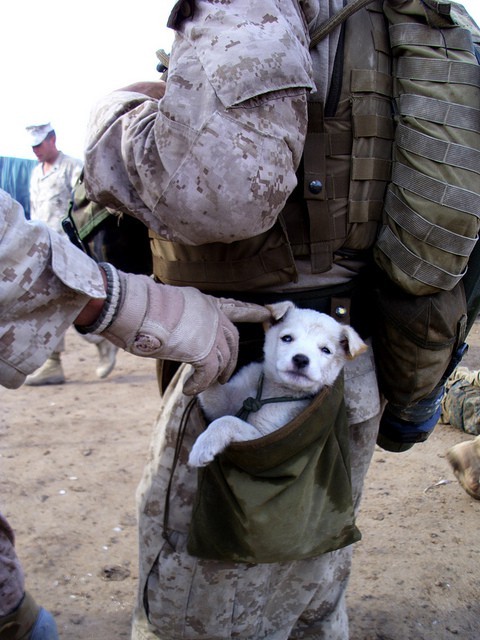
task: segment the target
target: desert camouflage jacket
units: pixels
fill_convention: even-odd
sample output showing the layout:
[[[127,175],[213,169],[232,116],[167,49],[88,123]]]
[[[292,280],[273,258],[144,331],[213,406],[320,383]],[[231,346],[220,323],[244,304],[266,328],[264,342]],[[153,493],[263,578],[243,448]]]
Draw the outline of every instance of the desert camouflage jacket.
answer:
[[[272,226],[296,183],[295,173],[303,151],[307,122],[307,93],[313,90],[326,95],[326,69],[332,69],[336,40],[327,38],[321,49],[310,55],[308,31],[335,10],[338,0],[328,2],[285,0],[238,0],[219,4],[211,0],[186,0],[176,4],[177,14],[189,16],[184,20],[176,19],[174,9],[170,23],[177,31],[171,53],[166,95],[159,101],[138,93],[119,91],[110,94],[95,107],[88,128],[85,161],[86,190],[89,197],[111,207],[130,211],[164,239],[190,245],[241,240],[264,232]],[[321,71],[317,80],[313,66]]]
[[[96,263],[74,246],[66,236],[61,236],[41,222],[30,222],[26,220],[22,207],[5,192],[0,189],[0,384],[14,389],[22,384],[26,376],[40,366],[47,358],[72,322],[91,298],[105,298],[103,281]]]
[[[71,194],[82,170],[82,161],[60,152],[51,170],[44,174],[41,162],[33,168],[30,183],[30,210],[31,219],[44,222],[57,231],[63,233],[61,222],[68,210]]]

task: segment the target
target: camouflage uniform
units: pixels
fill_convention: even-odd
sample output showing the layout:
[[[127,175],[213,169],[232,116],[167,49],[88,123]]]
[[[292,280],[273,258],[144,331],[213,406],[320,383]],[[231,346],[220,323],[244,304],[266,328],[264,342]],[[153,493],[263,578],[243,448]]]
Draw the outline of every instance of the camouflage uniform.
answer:
[[[26,221],[22,208],[4,191],[0,189],[0,266],[0,298],[2,302],[0,316],[0,384],[10,388],[16,388],[22,384],[26,376],[40,366],[55,348],[69,326],[91,298],[105,298],[103,280],[96,264],[82,252],[74,247],[66,236],[60,236],[42,223]]]
[[[14,549],[14,535],[12,530],[6,519],[0,513],[0,617],[4,616],[11,612],[20,602],[25,592],[23,571]]]
[[[73,188],[82,170],[82,162],[78,159],[65,155],[61,150],[52,168],[44,175],[42,162],[35,166],[32,172],[30,180],[30,219],[44,222],[57,232],[64,233],[61,222],[67,212]],[[55,351],[59,353],[65,351],[65,341],[63,336],[58,342]]]
[[[42,364],[76,317],[91,298],[105,298],[103,280],[96,264],[74,247],[66,237],[61,237],[42,223],[27,222],[21,206],[4,191],[0,191],[0,384],[9,388],[16,388],[22,384],[26,376]],[[48,624],[53,638],[54,623],[50,615],[36,605],[29,595],[25,596],[24,574],[14,549],[14,535],[6,519],[0,514],[0,623],[8,622],[8,613],[15,618],[15,623],[28,629],[34,624],[41,625]],[[21,602],[21,611],[17,608]]]
[[[200,0],[177,3],[175,9],[187,16],[195,4],[193,18],[185,20],[179,28],[171,55],[166,95],[158,102],[139,93],[118,91],[101,100],[92,114],[85,160],[85,181],[88,196],[114,208],[128,210],[163,238],[188,245],[241,240],[270,229],[296,183],[295,175],[303,150],[307,121],[307,92],[315,88],[320,100],[325,98],[337,44],[338,30],[310,55],[307,33],[342,5],[335,0],[329,3],[310,2],[239,0],[233,3]],[[175,550],[163,538],[166,490],[169,485],[179,425],[189,400],[180,392],[187,368],[182,366],[166,390],[152,439],[151,456],[138,491],[140,527],[140,587],[132,634],[133,640],[241,638],[281,640],[306,637],[344,640],[349,636],[344,594],[350,570],[351,547],[306,560],[267,564],[243,564],[203,560],[192,557],[186,552],[186,537],[196,485],[196,473],[186,465],[191,444],[202,427],[199,412],[194,409],[189,420],[172,483],[168,507],[168,524]],[[356,508],[376,440],[381,407],[371,350],[346,367],[346,398],[349,416],[353,491]],[[327,274],[305,274],[299,266],[300,280],[291,286],[303,290],[341,283],[354,276],[355,268],[336,265]]]
[[[50,170],[44,174],[42,162],[35,166],[32,172],[30,182],[30,216],[32,220],[42,221],[58,232],[63,232],[61,222],[67,212],[72,192],[82,170],[82,161],[67,155],[60,151],[58,156]]]
[[[475,435],[479,435],[480,431],[480,417],[479,413],[480,403],[480,370],[470,370],[466,367],[458,366],[447,380],[445,386],[445,391],[442,401],[442,408],[441,421],[452,425],[468,433]]]

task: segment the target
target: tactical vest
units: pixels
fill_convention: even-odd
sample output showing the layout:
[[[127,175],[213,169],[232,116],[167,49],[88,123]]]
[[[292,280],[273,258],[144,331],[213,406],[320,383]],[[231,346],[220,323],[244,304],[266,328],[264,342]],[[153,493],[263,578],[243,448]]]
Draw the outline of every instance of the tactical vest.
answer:
[[[449,3],[387,0],[384,4],[375,1],[343,22],[327,103],[319,102],[315,94],[310,95],[308,131],[302,161],[297,173],[298,184],[273,228],[258,236],[229,244],[213,243],[192,247],[167,241],[151,232],[154,272],[160,281],[175,285],[192,285],[204,291],[236,292],[277,287],[297,280],[296,259],[309,260],[312,275],[328,271],[337,259],[371,256],[392,280],[416,296],[451,289],[462,279],[479,230],[480,201],[478,175],[480,144],[478,105],[480,72],[469,31],[452,23]]]

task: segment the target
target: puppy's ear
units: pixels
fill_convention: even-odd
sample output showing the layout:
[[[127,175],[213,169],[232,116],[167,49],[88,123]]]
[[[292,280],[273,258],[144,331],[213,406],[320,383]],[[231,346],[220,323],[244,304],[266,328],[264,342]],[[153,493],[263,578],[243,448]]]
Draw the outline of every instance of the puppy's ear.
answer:
[[[351,326],[345,325],[342,329],[340,344],[344,350],[348,359],[353,359],[368,349],[368,347],[355,330]]]
[[[277,303],[269,304],[265,305],[271,314],[271,318],[263,323],[264,328],[265,330],[277,322],[283,319],[287,315],[288,311],[296,307],[291,301],[283,301]]]

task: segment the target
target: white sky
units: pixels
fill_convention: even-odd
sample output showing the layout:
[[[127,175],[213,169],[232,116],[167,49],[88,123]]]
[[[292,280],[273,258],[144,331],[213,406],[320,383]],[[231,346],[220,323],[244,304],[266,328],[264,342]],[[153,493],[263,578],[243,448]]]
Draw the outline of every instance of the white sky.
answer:
[[[40,122],[51,121],[56,130],[58,147],[67,154],[79,157],[83,155],[84,134],[90,110],[96,99],[113,90],[137,81],[158,79],[156,51],[161,48],[169,52],[173,38],[173,31],[165,27],[174,0],[137,0],[128,3],[117,0],[83,0],[74,3],[63,0],[15,0],[4,3],[2,10],[2,32],[0,38],[0,52],[2,85],[0,108],[0,155],[36,159],[25,134],[25,126]]]
[[[50,120],[56,129],[58,147],[67,154],[82,158],[85,128],[90,110],[97,98],[111,91],[136,81],[158,79],[156,50],[162,48],[169,52],[174,33],[164,26],[175,0],[137,0],[132,3],[108,0],[83,0],[74,4],[63,0],[16,0],[4,4],[2,11],[2,33],[0,39],[0,58],[2,66],[2,97],[0,105],[0,155],[35,158],[25,135],[25,126]],[[480,25],[480,3],[476,0],[464,0],[463,4]]]

